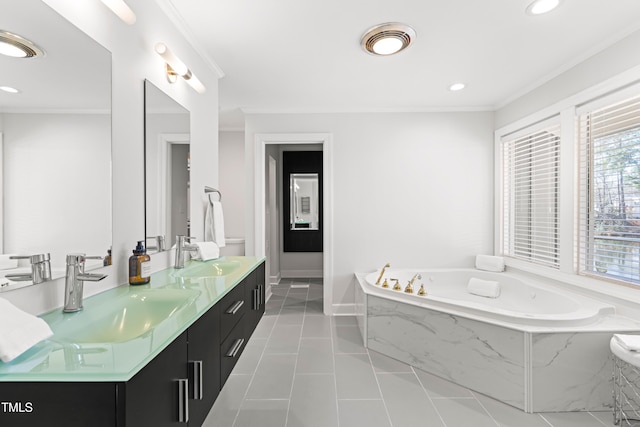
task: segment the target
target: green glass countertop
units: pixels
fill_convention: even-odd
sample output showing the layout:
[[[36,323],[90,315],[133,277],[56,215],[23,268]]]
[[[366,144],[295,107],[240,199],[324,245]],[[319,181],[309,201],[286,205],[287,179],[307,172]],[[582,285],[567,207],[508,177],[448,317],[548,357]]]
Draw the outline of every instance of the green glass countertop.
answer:
[[[133,286],[120,286],[84,299],[84,310],[76,313],[65,313],[59,308],[40,316],[49,324],[55,334],[49,339],[41,342],[9,363],[0,362],[0,381],[39,382],[47,381],[84,382],[126,381],[131,378],[203,314],[239,283],[262,262],[264,258],[236,256],[209,261],[186,261],[184,269],[169,268],[152,274],[150,284]]]

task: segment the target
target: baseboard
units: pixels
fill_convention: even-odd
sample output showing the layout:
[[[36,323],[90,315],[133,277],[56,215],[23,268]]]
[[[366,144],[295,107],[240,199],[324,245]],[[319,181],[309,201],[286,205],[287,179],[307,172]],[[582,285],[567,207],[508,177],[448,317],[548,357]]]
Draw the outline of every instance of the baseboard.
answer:
[[[281,275],[279,272],[278,274],[274,276],[270,276],[269,281],[270,284],[273,285],[277,285],[280,283],[281,279]]]
[[[281,270],[281,278],[323,278],[323,270]]]
[[[356,308],[357,308],[355,303],[348,304],[332,304],[332,316],[355,316],[357,313]]]

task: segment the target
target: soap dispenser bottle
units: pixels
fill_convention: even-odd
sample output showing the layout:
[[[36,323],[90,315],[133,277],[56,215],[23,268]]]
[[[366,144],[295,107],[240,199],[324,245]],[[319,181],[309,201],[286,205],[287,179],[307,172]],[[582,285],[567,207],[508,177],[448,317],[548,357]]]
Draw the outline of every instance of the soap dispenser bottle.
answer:
[[[133,250],[133,254],[129,259],[129,283],[132,285],[146,284],[150,282],[151,268],[150,256],[146,253],[146,249],[144,246],[143,241],[138,241],[136,248]]]

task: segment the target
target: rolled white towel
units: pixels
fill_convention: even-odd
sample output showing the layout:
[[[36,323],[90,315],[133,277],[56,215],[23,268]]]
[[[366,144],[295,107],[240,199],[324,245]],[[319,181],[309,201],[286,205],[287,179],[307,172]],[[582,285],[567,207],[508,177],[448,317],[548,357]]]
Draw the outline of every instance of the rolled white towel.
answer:
[[[497,272],[503,272],[505,269],[505,265],[504,258],[499,256],[481,255],[476,255],[476,268],[480,270],[490,271]]]
[[[614,334],[614,338],[619,345],[623,348],[628,351],[640,352],[640,335]]]
[[[205,261],[219,258],[219,249],[218,245],[214,242],[194,242],[193,244],[198,247],[197,253],[192,258],[197,260],[201,260]]]
[[[476,278],[470,278],[467,288],[468,292],[475,295],[492,298],[496,298],[500,296],[501,289],[500,284],[496,281],[492,281],[484,280]]]
[[[5,363],[9,362],[20,355],[39,342],[52,336],[53,333],[48,324],[42,319],[20,310],[8,301],[0,297],[0,359]]]

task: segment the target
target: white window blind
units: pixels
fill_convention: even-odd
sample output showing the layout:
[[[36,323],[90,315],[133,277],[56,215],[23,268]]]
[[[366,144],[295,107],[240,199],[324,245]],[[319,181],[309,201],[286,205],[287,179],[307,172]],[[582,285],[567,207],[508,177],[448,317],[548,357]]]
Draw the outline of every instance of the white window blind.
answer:
[[[580,168],[580,210],[579,256],[581,273],[606,277],[640,285],[640,96],[630,99],[587,112],[579,116]]]
[[[502,203],[503,209],[503,251],[504,255],[554,268],[559,268],[559,193],[560,125],[556,124],[515,138],[502,137],[503,175]]]

